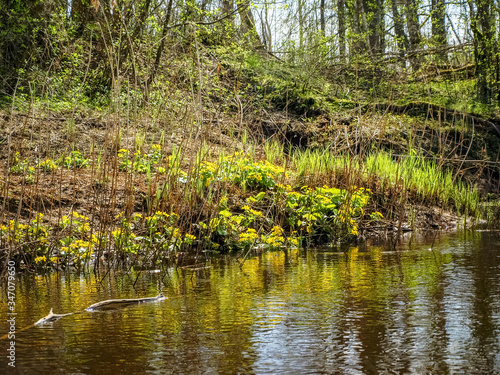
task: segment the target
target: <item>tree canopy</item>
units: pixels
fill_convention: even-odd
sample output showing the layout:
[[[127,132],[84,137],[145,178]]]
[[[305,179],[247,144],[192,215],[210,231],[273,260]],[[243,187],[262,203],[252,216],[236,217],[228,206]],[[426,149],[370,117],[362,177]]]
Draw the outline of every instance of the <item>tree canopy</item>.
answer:
[[[20,87],[28,87],[28,81],[34,79],[40,85],[47,85],[47,80],[51,81],[50,88],[54,90],[58,82],[65,87],[85,82],[85,94],[90,98],[113,90],[113,83],[128,82],[141,92],[147,101],[160,71],[168,69],[170,53],[199,53],[200,49],[237,46],[266,58],[333,77],[359,87],[366,85],[371,89],[388,77],[419,80],[438,73],[453,74],[453,78],[474,80],[476,100],[487,105],[497,105],[500,100],[500,71],[498,30],[500,13],[498,3],[492,0],[445,1],[441,0],[293,0],[289,1],[265,0],[258,2],[239,0],[40,0],[34,1],[0,0],[0,88],[4,95],[11,95]]]

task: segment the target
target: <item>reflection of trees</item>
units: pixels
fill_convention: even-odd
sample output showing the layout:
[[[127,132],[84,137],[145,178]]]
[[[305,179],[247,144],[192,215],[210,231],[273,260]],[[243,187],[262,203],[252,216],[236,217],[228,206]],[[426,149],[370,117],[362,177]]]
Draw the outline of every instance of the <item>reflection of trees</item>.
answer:
[[[60,368],[98,373],[97,362],[110,364],[123,361],[131,372],[160,369],[186,373],[210,372],[215,373],[239,372],[243,373],[304,372],[341,372],[347,368],[368,374],[389,372],[404,373],[452,373],[474,368],[491,373],[497,366],[499,319],[495,314],[499,307],[498,257],[489,243],[494,241],[484,235],[438,242],[431,253],[428,244],[408,250],[389,251],[379,246],[365,251],[354,247],[343,253],[332,249],[307,251],[268,252],[247,260],[241,271],[236,263],[213,264],[212,268],[198,271],[182,270],[171,272],[166,279],[160,274],[143,274],[133,291],[134,276],[118,275],[100,281],[92,277],[51,275],[44,278],[22,277],[19,281],[19,305],[27,311],[33,309],[31,321],[36,320],[53,306],[57,312],[76,311],[100,299],[156,294],[157,285],[167,282],[166,293],[170,298],[163,305],[143,305],[96,315],[76,315],[60,322],[52,331],[32,330],[29,337],[20,337],[19,358],[27,358],[34,345],[39,348],[38,355],[19,363],[28,368],[42,357],[52,361],[43,368]]]
[[[498,255],[498,236],[493,236],[487,233],[477,236],[473,236],[470,242],[470,251],[466,253],[466,263],[472,265],[472,286],[471,290],[473,298],[470,315],[474,318],[471,328],[473,341],[470,350],[466,355],[469,363],[479,365],[479,367],[494,370],[499,368],[500,364],[498,358],[499,347],[498,336],[500,330],[498,313],[500,305],[498,300],[500,289],[499,277],[498,273],[500,266]],[[497,246],[493,246],[496,242]]]

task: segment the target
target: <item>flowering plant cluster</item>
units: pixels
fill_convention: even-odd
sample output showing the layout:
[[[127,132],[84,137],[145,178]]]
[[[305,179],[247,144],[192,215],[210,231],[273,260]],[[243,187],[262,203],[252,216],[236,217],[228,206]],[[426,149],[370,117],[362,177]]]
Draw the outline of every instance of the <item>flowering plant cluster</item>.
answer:
[[[5,248],[10,246],[15,247],[19,247],[26,251],[31,257],[36,259],[39,256],[47,252],[49,244],[50,227],[43,224],[43,214],[39,213],[35,217],[30,223],[24,224],[14,220],[10,220],[8,225],[0,225],[0,247]]]
[[[229,210],[227,203],[227,196],[223,196],[219,203],[219,211],[217,216],[211,219],[208,226],[201,223],[198,225],[205,230],[205,234],[204,239],[206,244],[213,249],[220,250],[248,250],[251,248],[274,249],[278,249],[285,246],[292,247],[299,247],[299,240],[294,232],[287,236],[285,231],[281,226],[274,224],[271,228],[269,224],[273,224],[272,220],[264,216],[263,211],[250,207],[251,204],[262,201],[266,194],[264,191],[247,199],[247,204],[238,209],[239,213],[234,213]]]
[[[370,195],[370,191],[354,187],[353,191],[342,190],[325,186],[314,188],[304,186],[298,191],[291,191],[283,186],[281,190],[288,221],[292,230],[297,230],[300,235],[310,243],[312,239],[318,242],[326,242],[340,239],[347,236],[358,236],[358,220],[362,217]]]
[[[123,171],[143,173],[149,173],[155,171],[155,170],[164,174],[165,168],[159,166],[162,160],[161,144],[153,144],[148,154],[142,153],[138,150],[133,153],[126,149],[120,149],[117,154],[118,160],[118,165],[120,170]]]
[[[229,206],[227,193],[220,198],[215,215],[205,222],[192,225],[191,231],[182,231],[179,225],[179,216],[175,213],[158,210],[144,217],[138,213],[127,215],[122,211],[103,232],[94,230],[88,217],[75,211],[62,217],[55,227],[44,224],[42,213],[29,223],[21,223],[13,220],[7,225],[0,225],[0,245],[6,247],[16,246],[31,254],[35,264],[43,266],[70,265],[80,268],[105,252],[108,258],[124,261],[143,259],[147,262],[160,262],[166,259],[174,259],[188,247],[199,246],[204,249],[228,250],[273,249],[304,246],[341,240],[358,235],[358,222],[365,214],[371,191],[367,189],[354,187],[346,191],[328,186],[318,187],[303,186],[299,188],[286,184],[290,177],[282,167],[274,165],[267,161],[254,162],[244,154],[235,153],[228,156],[222,155],[216,162],[202,161],[194,169],[190,181],[195,181],[196,193],[208,192],[210,201],[221,188],[247,195],[244,202],[237,195]],[[179,153],[163,158],[160,144],[152,144],[148,154],[120,149],[117,156],[119,169],[126,172],[169,174],[175,176],[187,176],[179,167]],[[88,162],[79,151],[73,151],[63,159],[64,166],[69,169],[88,167]],[[11,168],[12,173],[31,173],[27,161],[22,161],[16,152]],[[57,162],[47,159],[37,164],[40,171],[49,172],[58,168]],[[379,220],[383,218],[379,211],[369,214],[371,220]],[[59,239],[48,243],[51,235]],[[249,196],[246,191],[247,187],[254,193]],[[223,182],[233,186],[217,185]]]
[[[93,233],[90,223],[90,218],[75,211],[73,211],[68,215],[64,215],[58,223],[64,236],[59,242],[59,257],[57,261],[63,264],[70,264],[74,265],[78,268],[85,263],[92,259],[94,252],[98,247],[104,248],[106,236],[100,232]]]
[[[157,253],[157,260],[168,259],[176,256],[177,252],[186,246],[193,246],[197,240],[196,236],[189,233],[184,233],[178,228],[177,223],[179,216],[173,212],[169,213],[162,211],[156,211],[153,215],[144,217],[140,214],[135,214],[130,218],[126,218],[123,212],[116,217],[119,221],[119,227],[112,232],[112,236],[114,240],[114,250],[124,258],[130,255],[147,255],[151,250]]]
[[[283,168],[272,164],[267,161],[252,162],[249,158],[236,152],[234,155],[224,156],[220,157],[218,162],[203,161],[199,168],[198,174],[202,181],[204,186],[208,187],[215,181],[220,181],[236,183],[240,184],[245,187],[248,186],[251,188],[265,190],[274,188],[278,182],[288,176]]]
[[[9,170],[11,174],[12,173],[18,175],[24,175],[26,184],[31,184],[35,181],[34,177],[35,169],[33,166],[29,166],[28,160],[20,160],[20,153],[16,152],[11,162],[11,166]]]
[[[192,246],[196,244],[197,237],[190,233],[183,233],[176,225],[179,215],[158,210],[150,216],[135,214],[127,218],[123,212],[116,216],[116,227],[105,232],[93,231],[89,217],[74,211],[68,215],[64,215],[59,221],[58,226],[52,227],[43,223],[44,214],[40,213],[27,225],[11,219],[8,225],[0,225],[0,247],[22,247],[26,254],[30,254],[35,265],[49,267],[59,265],[70,265],[80,268],[95,258],[97,250],[107,250],[107,255],[124,261],[135,255],[148,255],[148,251],[158,253],[157,260],[174,256],[186,246]],[[49,237],[59,235],[60,240],[49,243]]]
[[[66,156],[64,159],[64,165],[67,169],[84,168],[88,167],[89,165],[89,159],[84,158],[80,151],[75,150],[70,153],[70,155]]]
[[[30,165],[29,160],[20,158],[20,153],[16,152],[13,156],[9,170],[12,173],[16,175],[24,175],[26,183],[31,184],[35,183],[35,170],[48,173],[55,171],[59,168],[59,162],[48,158],[41,161],[37,160],[34,166]],[[63,166],[68,169],[88,168],[89,164],[89,159],[84,158],[80,151],[74,150],[67,156],[62,159]]]
[[[221,199],[217,216],[212,218],[207,228],[210,233],[207,238],[211,239],[211,247],[232,249],[245,248],[252,246],[275,249],[284,246],[298,246],[302,244],[325,243],[344,239],[358,235],[358,222],[363,215],[371,193],[368,189],[354,187],[350,190],[342,190],[326,186],[313,188],[305,186],[299,189],[280,183],[289,177],[282,168],[267,162],[252,162],[245,157],[236,154],[228,157],[221,157],[218,162],[202,162],[198,171],[204,187],[208,187],[216,181],[227,181],[260,190],[258,194],[247,198],[247,204],[239,207],[233,207],[234,213],[227,207],[227,196]],[[274,209],[264,214],[269,207],[274,207]],[[285,229],[277,224],[286,223]],[[280,215],[280,222],[276,221]]]

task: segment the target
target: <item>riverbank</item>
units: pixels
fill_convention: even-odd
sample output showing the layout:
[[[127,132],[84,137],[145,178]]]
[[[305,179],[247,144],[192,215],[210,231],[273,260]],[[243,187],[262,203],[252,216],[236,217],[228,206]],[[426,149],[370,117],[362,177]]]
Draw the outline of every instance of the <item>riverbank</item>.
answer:
[[[482,203],[489,195],[464,180],[437,158],[429,159],[423,152],[410,149],[404,156],[381,148],[368,148],[368,141],[357,141],[361,151],[354,155],[350,150],[332,146],[294,147],[275,136],[264,138],[258,133],[250,133],[250,127],[231,132],[231,128],[175,128],[168,132],[157,123],[152,127],[144,123],[132,125],[122,118],[64,120],[64,114],[49,114],[45,111],[38,114],[3,114],[2,153],[2,212],[0,226],[0,241],[4,259],[13,259],[25,269],[65,269],[107,266],[117,267],[133,265],[150,268],[163,264],[182,264],[187,257],[198,256],[205,251],[246,253],[286,247],[305,247],[343,242],[355,242],[360,237],[383,231],[398,232],[413,230],[448,229],[486,219],[492,224],[499,215],[494,204],[487,212]],[[359,121],[358,139],[373,128],[376,118],[363,120],[368,128],[363,130]],[[341,143],[351,142],[348,135]],[[306,124],[309,129],[320,124]],[[383,143],[393,134],[384,136]]]

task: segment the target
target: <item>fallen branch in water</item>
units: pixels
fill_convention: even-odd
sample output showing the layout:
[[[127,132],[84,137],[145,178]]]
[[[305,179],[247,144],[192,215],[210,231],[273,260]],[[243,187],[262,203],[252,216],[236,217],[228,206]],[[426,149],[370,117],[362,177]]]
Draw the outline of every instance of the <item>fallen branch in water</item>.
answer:
[[[35,326],[40,325],[41,325],[56,321],[65,316],[72,315],[75,313],[57,314],[53,313],[53,309],[52,308],[47,316],[42,318],[35,323],[34,324]]]
[[[149,302],[165,300],[166,298],[163,293],[161,293],[155,297],[142,298],[132,299],[114,299],[102,301],[91,305],[84,310],[90,312],[95,311],[103,307],[107,307],[115,305],[124,305],[136,303]],[[48,315],[42,318],[33,324],[17,331],[18,332],[23,331],[35,326],[39,326],[51,323],[56,321],[65,316],[73,315],[83,313],[80,311],[62,314],[55,314],[52,308]],[[7,339],[9,335],[7,334],[0,337],[0,340]]]
[[[114,299],[102,301],[94,304],[90,306],[85,309],[87,311],[93,311],[100,308],[104,307],[108,307],[114,305],[127,304],[147,302],[158,301],[166,299],[163,293],[161,293],[155,297],[144,298],[134,299]]]

